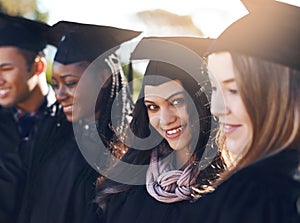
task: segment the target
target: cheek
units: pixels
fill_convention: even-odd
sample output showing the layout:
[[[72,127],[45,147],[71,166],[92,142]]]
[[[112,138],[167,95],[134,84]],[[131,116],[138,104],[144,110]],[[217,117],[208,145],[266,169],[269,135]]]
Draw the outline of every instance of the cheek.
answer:
[[[25,80],[21,78],[17,79],[13,79],[12,81],[13,85],[17,86],[16,87],[16,90],[19,91],[29,91],[30,87],[30,83],[27,83],[27,80]]]
[[[189,121],[189,116],[188,111],[186,106],[183,107],[177,110],[178,111],[178,115],[180,119],[185,121]],[[197,112],[196,110],[192,112]]]
[[[245,125],[247,133],[249,139],[252,139],[253,135],[253,129],[251,121],[249,116],[246,112],[243,118]]]
[[[175,113],[176,111],[176,119],[178,123],[179,124],[186,125],[190,125],[190,117],[189,112],[193,116],[191,117],[195,117],[199,116],[197,114],[197,110],[192,108],[188,111],[188,109],[186,105],[179,108],[176,108]]]
[[[156,129],[159,127],[159,116],[155,114],[150,113],[148,112],[149,121],[150,125]]]
[[[25,85],[27,76],[23,75],[20,74],[22,73],[18,70],[15,70],[15,71],[7,73],[6,73],[2,75],[6,81],[11,83],[12,84],[19,85],[23,85],[21,84]]]
[[[67,88],[66,93],[67,93],[69,97],[74,98],[78,96],[76,95],[80,95],[78,91],[78,94],[76,91],[76,87],[72,87],[74,88]]]
[[[247,125],[249,125],[250,121],[250,118],[242,100],[241,97],[237,97],[231,101],[231,107],[234,112],[239,118],[241,122]]]

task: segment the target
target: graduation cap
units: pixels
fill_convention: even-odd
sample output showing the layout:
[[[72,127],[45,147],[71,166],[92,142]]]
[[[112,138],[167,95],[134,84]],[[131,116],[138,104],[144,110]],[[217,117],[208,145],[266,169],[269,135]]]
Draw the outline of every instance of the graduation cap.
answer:
[[[185,49],[193,51],[197,54],[202,57],[206,54],[208,49],[212,45],[215,40],[211,38],[205,38],[185,36],[150,36],[148,37],[144,37],[138,44],[133,52],[132,51],[131,58],[133,60],[138,59],[142,59],[144,58],[143,57],[147,57],[147,54],[151,58],[152,54],[156,54],[160,52],[159,51],[163,52],[165,50],[164,46],[168,47],[175,44],[185,48]],[[145,58],[143,59],[151,59],[149,58]],[[163,44],[165,43],[170,43],[168,44]],[[168,51],[171,50],[170,48]]]
[[[12,46],[31,51],[37,52],[45,48],[47,43],[44,35],[47,30],[51,27],[45,23],[37,21],[31,20],[21,17],[15,16],[11,16],[0,12],[0,46]]]
[[[300,7],[295,6],[272,0],[265,0],[261,1],[255,0],[243,0],[244,4],[250,12],[249,14],[243,17],[232,24],[220,35],[213,46],[210,50],[210,53],[224,51],[236,52],[256,57],[296,69],[300,69],[300,27],[299,23],[300,19]]]
[[[195,64],[199,63],[199,58],[202,61],[208,50],[215,40],[211,38],[205,38],[186,36],[148,36],[150,37],[145,37],[139,42],[134,50],[131,55],[131,60],[136,60],[149,59],[151,64],[155,60],[168,61],[173,64],[183,67],[187,72],[197,74],[201,72],[197,68],[201,69],[203,66],[196,67]],[[132,79],[132,65],[130,62],[129,71],[129,83]]]
[[[54,60],[63,64],[68,64],[77,62],[82,61],[87,61],[91,62],[99,56],[105,52],[111,49],[119,46],[120,44],[140,35],[141,32],[113,27],[79,23],[66,21],[60,21],[52,26],[48,34],[48,43],[53,45],[57,47],[57,51]]]
[[[149,37],[145,37],[139,42],[134,50],[131,55],[131,60],[141,60],[145,59],[150,60],[150,63],[148,64],[146,73],[156,73],[152,71],[157,64],[160,70],[161,69],[166,67],[170,72],[171,63],[178,68],[173,67],[175,73],[183,73],[179,69],[183,70],[198,79],[200,83],[202,78],[201,74],[206,65],[204,60],[204,56],[206,55],[208,49],[212,44],[216,40],[209,38],[205,38],[185,36],[158,36],[151,36]],[[132,77],[132,73],[131,62],[129,68],[129,83],[131,83]],[[163,62],[166,62],[170,64],[170,66],[163,65]]]

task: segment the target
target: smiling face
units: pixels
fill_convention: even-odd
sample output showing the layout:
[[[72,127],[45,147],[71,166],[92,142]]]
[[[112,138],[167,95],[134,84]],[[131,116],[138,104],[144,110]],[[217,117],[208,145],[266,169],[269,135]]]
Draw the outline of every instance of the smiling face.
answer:
[[[147,108],[149,120],[151,125],[166,139],[170,146],[174,150],[181,150],[186,149],[189,145],[192,136],[191,135],[189,117],[187,110],[187,105],[185,96],[184,89],[180,81],[175,80],[171,80],[156,86],[149,85],[145,85],[144,92],[144,103]]]
[[[82,117],[87,115],[86,112],[90,109],[85,107],[85,109],[81,106],[76,106],[76,112],[72,112],[74,107],[73,102],[75,98],[75,92],[79,82],[84,72],[88,65],[88,63],[78,62],[80,63],[74,63],[66,65],[56,62],[54,62],[53,66],[53,70],[52,81],[56,97],[58,102],[62,105],[63,109],[68,121],[72,122],[76,122],[82,118]],[[77,100],[80,102],[80,99]]]
[[[91,72],[90,70],[85,76],[84,74],[91,63],[84,61],[74,63],[65,65],[58,62],[54,62],[53,66],[53,70],[52,81],[56,97],[58,102],[62,105],[63,109],[68,121],[73,122],[77,122],[82,119],[85,122],[90,122],[94,120],[99,118],[101,108],[103,105],[100,99],[101,97],[97,98],[98,95],[101,89],[106,89],[110,84],[108,80],[110,74],[107,70],[95,71]]]
[[[0,106],[7,107],[16,105],[25,110],[27,110],[27,108],[34,101],[32,95],[34,94],[36,87],[38,83],[37,78],[34,74],[33,69],[29,69],[24,57],[16,47],[0,47]]]
[[[226,146],[229,151],[237,155],[241,153],[249,143],[252,137],[252,131],[253,129],[250,118],[247,112],[244,104],[238,90],[235,76],[235,72],[230,53],[219,53],[217,54],[213,54],[209,56],[208,64],[208,68],[210,72],[210,78],[213,90],[211,104],[211,110],[212,114],[218,117],[221,127],[221,129],[226,138]]]

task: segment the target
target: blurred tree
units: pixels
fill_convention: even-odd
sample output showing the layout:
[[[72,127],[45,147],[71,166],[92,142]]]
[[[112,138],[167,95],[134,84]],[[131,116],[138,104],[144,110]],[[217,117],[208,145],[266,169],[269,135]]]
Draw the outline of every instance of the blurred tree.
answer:
[[[48,21],[48,17],[49,15],[48,11],[43,11],[38,7],[39,1],[40,0],[0,0],[0,12],[2,12],[6,13],[10,15],[21,16],[31,19],[46,22]],[[51,74],[52,62],[48,57],[46,53],[46,58],[48,62],[48,64],[46,74],[48,82],[50,82],[51,78]]]
[[[134,102],[137,100],[138,95],[140,91],[141,85],[142,83],[143,73],[142,73],[138,70],[133,67],[130,67],[129,64],[122,63],[122,67],[124,72],[124,74],[126,78],[129,83],[130,89],[132,93],[132,98]],[[130,74],[130,69],[132,69],[132,78],[129,78]]]
[[[0,11],[8,14],[13,15],[23,16],[28,18],[42,21],[46,22],[48,19],[48,12],[43,12],[39,9],[38,4],[38,0],[0,0]]]
[[[183,16],[172,13],[161,9],[155,10],[148,10],[139,12],[136,14],[138,21],[143,23],[144,27],[143,29],[145,35],[156,35],[160,36],[169,35],[178,36],[182,35],[187,36],[185,35],[198,36],[203,36],[203,32],[194,24],[192,19],[190,15]]]

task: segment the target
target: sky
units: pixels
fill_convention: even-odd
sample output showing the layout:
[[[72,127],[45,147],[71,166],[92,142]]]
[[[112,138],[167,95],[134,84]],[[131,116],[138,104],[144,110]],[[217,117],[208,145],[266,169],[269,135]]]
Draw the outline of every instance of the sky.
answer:
[[[40,4],[40,8],[49,12],[49,24],[53,24],[60,20],[66,20],[103,25],[108,25],[117,26],[121,28],[127,28],[139,30],[139,24],[133,20],[134,14],[139,11],[155,9],[163,9],[179,15],[189,15],[192,17],[194,24],[202,30],[206,36],[215,37],[232,22],[247,13],[243,6],[239,0],[186,0],[182,1],[174,0],[119,0],[112,1],[94,0],[50,0],[39,0]]]
[[[195,25],[201,29],[205,36],[215,38],[230,24],[247,13],[240,0],[107,0],[109,1],[97,0],[38,0],[40,9],[44,10],[49,12],[49,19],[48,23],[51,25],[61,20],[65,20],[103,25],[108,25],[131,29],[140,30],[140,23],[134,20],[134,14],[139,11],[155,9],[163,9],[179,15],[190,15]],[[281,0],[290,3],[300,6],[300,0]]]

